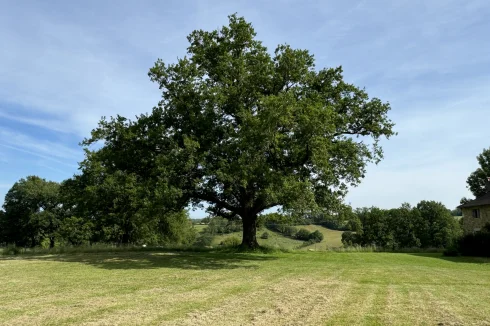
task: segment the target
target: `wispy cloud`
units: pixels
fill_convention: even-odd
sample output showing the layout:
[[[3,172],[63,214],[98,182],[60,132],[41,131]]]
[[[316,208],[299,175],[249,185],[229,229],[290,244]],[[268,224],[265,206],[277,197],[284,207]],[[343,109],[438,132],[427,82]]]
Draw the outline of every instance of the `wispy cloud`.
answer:
[[[348,199],[356,206],[375,204],[386,207],[420,199],[439,199],[451,207],[466,193],[465,178],[476,166],[475,155],[489,145],[490,133],[487,121],[490,104],[490,43],[488,39],[490,5],[487,0],[409,1],[313,1],[301,2],[286,0],[280,2],[254,1],[196,0],[157,2],[152,1],[111,3],[88,0],[75,6],[72,2],[4,2],[0,4],[0,37],[4,51],[0,52],[0,162],[11,169],[18,166],[24,154],[37,158],[29,165],[19,167],[16,177],[40,168],[52,171],[57,176],[76,168],[76,162],[83,157],[73,138],[85,138],[101,117],[119,114],[129,117],[148,111],[159,101],[159,89],[148,80],[147,71],[158,57],[167,62],[175,62],[177,56],[185,55],[187,44],[185,36],[194,29],[214,29],[226,22],[226,15],[237,12],[252,21],[260,38],[271,51],[278,44],[289,43],[293,46],[309,49],[316,56],[318,68],[342,65],[345,72],[345,79],[367,89],[368,93],[392,104],[392,117],[399,135],[384,143],[385,159],[379,166],[370,166],[366,178],[359,188],[354,189]],[[1,175],[0,184],[12,182]]]
[[[0,146],[28,154],[60,163],[72,167],[76,167],[76,161],[83,157],[83,153],[79,148],[78,150],[64,145],[60,143],[46,140],[40,140],[22,133],[15,132],[4,128],[0,128]]]

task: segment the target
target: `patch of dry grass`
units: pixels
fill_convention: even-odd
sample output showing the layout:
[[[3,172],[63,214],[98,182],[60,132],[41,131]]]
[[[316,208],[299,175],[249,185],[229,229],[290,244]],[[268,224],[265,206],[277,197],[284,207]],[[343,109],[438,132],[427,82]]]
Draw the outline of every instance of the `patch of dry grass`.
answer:
[[[490,260],[474,258],[446,258],[436,254],[424,254],[305,252],[262,254],[211,252],[117,252],[25,257],[0,259],[0,281],[3,287],[1,293],[0,325],[282,325],[490,325]]]

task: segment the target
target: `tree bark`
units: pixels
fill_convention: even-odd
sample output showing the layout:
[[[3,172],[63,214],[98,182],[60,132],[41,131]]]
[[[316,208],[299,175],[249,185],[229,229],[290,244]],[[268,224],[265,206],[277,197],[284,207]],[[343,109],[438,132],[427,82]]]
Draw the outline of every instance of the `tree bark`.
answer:
[[[50,237],[50,243],[49,248],[51,249],[55,247],[55,239],[54,237]]]
[[[259,245],[256,238],[256,228],[257,216],[256,215],[252,216],[242,217],[243,229],[243,235],[241,247],[244,249],[255,249],[259,247]]]

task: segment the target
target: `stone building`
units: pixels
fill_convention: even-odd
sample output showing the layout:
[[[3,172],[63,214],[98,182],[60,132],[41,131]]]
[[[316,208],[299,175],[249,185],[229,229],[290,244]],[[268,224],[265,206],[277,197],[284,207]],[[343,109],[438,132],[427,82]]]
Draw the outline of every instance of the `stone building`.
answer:
[[[486,193],[483,195],[465,204],[458,206],[462,210],[463,216],[463,228],[465,233],[473,233],[481,230],[487,223],[490,224],[490,179],[489,177],[486,186]]]

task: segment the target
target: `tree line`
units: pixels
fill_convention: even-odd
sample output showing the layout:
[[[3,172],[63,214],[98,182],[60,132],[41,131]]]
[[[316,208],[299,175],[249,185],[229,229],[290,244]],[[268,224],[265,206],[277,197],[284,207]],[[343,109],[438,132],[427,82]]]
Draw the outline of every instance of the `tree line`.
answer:
[[[377,246],[390,249],[411,248],[448,248],[455,244],[462,235],[462,228],[460,223],[442,203],[431,201],[422,201],[412,208],[409,204],[403,204],[400,208],[392,209],[381,209],[376,207],[356,209],[349,223],[351,231],[344,232],[342,236],[343,245]]]
[[[187,210],[158,212],[147,210],[143,203],[136,204],[137,198],[130,197],[135,193],[134,184],[121,182],[112,176],[99,180],[99,183],[88,184],[83,187],[79,184],[81,176],[59,183],[43,179],[37,176],[29,176],[15,183],[6,195],[3,207],[5,211],[0,211],[0,243],[26,247],[42,246],[51,248],[57,245],[72,245],[76,246],[93,243],[140,244],[192,243],[196,235],[189,219]]]

